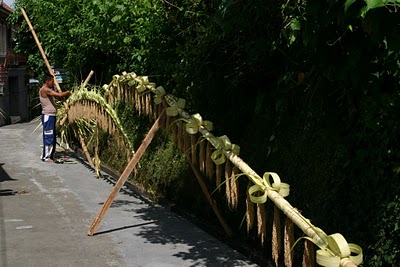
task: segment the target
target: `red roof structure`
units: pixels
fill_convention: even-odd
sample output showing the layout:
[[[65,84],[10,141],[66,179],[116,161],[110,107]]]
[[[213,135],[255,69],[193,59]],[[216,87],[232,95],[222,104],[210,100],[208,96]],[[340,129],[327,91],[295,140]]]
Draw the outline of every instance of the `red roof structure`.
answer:
[[[1,7],[10,12],[10,13],[13,12],[13,9],[6,4],[7,3],[2,2],[1,5]]]

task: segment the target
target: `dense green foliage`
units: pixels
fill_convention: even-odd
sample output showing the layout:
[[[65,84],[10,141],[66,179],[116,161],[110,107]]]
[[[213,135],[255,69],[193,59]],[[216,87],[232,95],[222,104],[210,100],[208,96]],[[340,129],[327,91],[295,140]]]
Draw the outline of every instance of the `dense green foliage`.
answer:
[[[107,83],[113,74],[126,70],[148,75],[158,84],[162,84],[168,91],[187,99],[190,111],[200,112],[203,117],[214,122],[216,134],[227,134],[233,142],[241,145],[243,159],[258,172],[275,171],[292,186],[290,201],[327,233],[340,232],[351,242],[360,244],[366,251],[366,261],[372,266],[400,265],[399,248],[394,244],[400,240],[399,224],[400,120],[400,21],[398,1],[351,0],[287,1],[243,1],[221,0],[201,1],[113,0],[16,0],[16,11],[9,21],[22,24],[16,35],[19,52],[29,55],[30,67],[36,72],[43,68],[37,49],[18,9],[24,5],[52,64],[66,67],[78,80],[84,78],[91,68],[95,70],[97,83]],[[175,160],[173,148],[167,145],[153,157]],[[153,181],[161,187],[169,187],[161,181]],[[156,165],[149,165],[152,172],[158,172]],[[148,161],[155,163],[149,154]]]

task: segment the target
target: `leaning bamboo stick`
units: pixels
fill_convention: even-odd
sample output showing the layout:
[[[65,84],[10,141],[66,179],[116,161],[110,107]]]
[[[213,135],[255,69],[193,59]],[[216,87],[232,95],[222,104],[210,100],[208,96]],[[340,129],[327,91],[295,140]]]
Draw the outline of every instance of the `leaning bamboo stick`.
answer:
[[[82,82],[81,89],[82,89],[86,87],[89,81],[94,73],[94,72],[92,69],[83,83]]]
[[[136,152],[131,160],[127,165],[124,171],[119,178],[114,187],[112,191],[103,205],[101,209],[92,223],[88,231],[88,235],[91,236],[93,235],[101,221],[110,207],[113,201],[133,170],[145,151],[149,145],[160,127],[159,120],[160,122],[160,117],[164,116],[165,111],[165,109],[158,118],[155,122],[142,142],[142,143]]]
[[[84,139],[82,135],[79,131],[78,129],[77,133],[78,131],[78,137],[81,144],[81,146],[86,157],[88,161],[88,162],[92,168],[96,168],[95,167],[89,153],[86,145],[84,141]]]
[[[210,195],[201,175],[193,164],[189,159],[188,161],[197,179],[202,190],[208,201],[219,221],[221,225],[224,229],[227,235],[227,236],[231,237],[232,235],[232,231],[223,219],[215,203],[215,202]]]

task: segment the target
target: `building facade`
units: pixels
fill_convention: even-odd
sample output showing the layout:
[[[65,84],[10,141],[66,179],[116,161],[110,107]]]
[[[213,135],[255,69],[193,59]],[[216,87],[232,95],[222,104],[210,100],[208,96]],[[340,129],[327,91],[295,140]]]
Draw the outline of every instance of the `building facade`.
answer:
[[[29,119],[29,95],[26,78],[26,58],[23,56],[15,54],[12,50],[12,29],[7,23],[7,17],[14,11],[1,0],[0,13],[0,114],[0,126],[21,121],[25,121]]]

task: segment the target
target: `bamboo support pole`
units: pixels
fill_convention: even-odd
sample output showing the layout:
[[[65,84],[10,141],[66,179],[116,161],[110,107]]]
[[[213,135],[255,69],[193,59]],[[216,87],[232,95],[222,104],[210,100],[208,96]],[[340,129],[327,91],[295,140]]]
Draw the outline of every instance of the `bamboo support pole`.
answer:
[[[228,237],[232,237],[232,231],[226,223],[222,217],[214,201],[208,191],[207,187],[204,182],[201,175],[197,170],[195,166],[193,165],[191,161],[188,160],[189,163],[203,192],[219,221],[221,225],[225,231]]]
[[[77,133],[78,131],[78,137],[82,147],[84,153],[87,159],[90,166],[94,169],[95,167],[89,153],[86,145],[84,141],[84,139],[82,135],[79,131],[78,129]]]
[[[92,69],[89,74],[85,80],[84,83],[83,82],[80,88],[83,89],[85,87],[86,87],[87,84],[92,76],[94,72]],[[60,123],[60,125],[63,125],[68,117],[67,115],[65,116],[64,116]],[[66,105],[65,103],[64,105]]]
[[[82,148],[86,158],[90,166],[94,169],[95,169],[95,165],[94,165],[91,157],[88,150],[83,137],[79,130],[78,131],[78,137]],[[91,71],[86,79],[84,83],[83,83],[81,88],[84,88],[90,79],[93,74],[93,71]],[[67,116],[65,116],[60,124],[62,125],[65,121],[67,118]]]
[[[99,128],[96,124],[95,133],[96,139],[94,152],[95,156],[95,172],[98,179],[100,176],[100,171],[101,167],[99,155],[98,151],[99,145],[99,136],[98,134]]]
[[[91,70],[84,82],[82,84],[80,88],[82,89],[86,87],[89,81],[94,73],[94,72],[95,71]]]
[[[114,187],[112,191],[103,205],[101,209],[92,223],[88,231],[88,235],[91,236],[93,235],[101,221],[110,207],[113,201],[133,170],[145,151],[149,145],[160,127],[160,118],[165,115],[165,110],[161,113],[160,117],[156,120],[146,136],[142,142],[142,143],[136,152],[131,160],[127,165],[124,171],[119,178]]]

